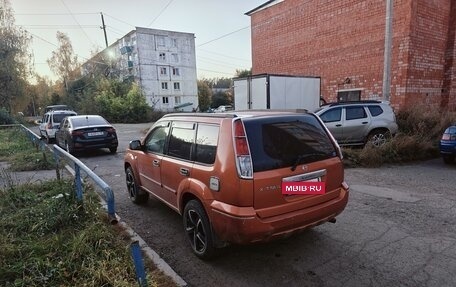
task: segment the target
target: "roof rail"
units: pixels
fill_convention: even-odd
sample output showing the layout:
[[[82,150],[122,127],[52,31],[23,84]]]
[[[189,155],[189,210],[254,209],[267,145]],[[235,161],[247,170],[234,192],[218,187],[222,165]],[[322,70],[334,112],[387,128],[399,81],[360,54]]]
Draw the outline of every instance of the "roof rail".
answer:
[[[332,103],[328,103],[321,106],[334,106],[341,105],[362,104],[366,104],[373,103],[371,104],[378,103],[376,104],[381,103],[383,102],[379,100],[362,100],[358,101],[347,101]]]
[[[186,117],[205,117],[224,118],[233,118],[237,117],[236,114],[232,113],[233,112],[217,113],[202,113],[198,112],[200,113],[172,113],[164,115],[163,118],[170,117],[176,117],[174,116],[181,117],[179,116]]]

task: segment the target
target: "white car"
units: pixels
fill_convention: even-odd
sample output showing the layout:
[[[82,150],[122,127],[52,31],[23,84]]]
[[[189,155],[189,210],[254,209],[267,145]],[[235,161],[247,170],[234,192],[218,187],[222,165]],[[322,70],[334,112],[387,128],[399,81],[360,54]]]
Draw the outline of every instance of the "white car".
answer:
[[[44,114],[42,119],[38,122],[40,123],[39,128],[41,137],[44,137],[49,144],[55,139],[55,133],[58,129],[62,120],[68,116],[73,116],[78,114],[74,111],[68,110],[53,110],[55,111],[50,111]]]

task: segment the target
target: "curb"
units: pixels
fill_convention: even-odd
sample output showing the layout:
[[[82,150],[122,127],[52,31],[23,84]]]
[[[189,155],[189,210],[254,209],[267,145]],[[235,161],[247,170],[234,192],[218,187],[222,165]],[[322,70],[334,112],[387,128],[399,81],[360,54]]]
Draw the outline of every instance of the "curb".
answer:
[[[188,286],[188,285],[160,256],[158,253],[157,253],[150,247],[147,244],[126,222],[120,221],[120,217],[116,213],[116,217],[118,221],[117,225],[121,226],[130,236],[131,241],[138,241],[139,244],[142,250],[145,254],[156,266],[156,267],[175,282],[177,286]],[[103,207],[103,208],[107,210],[107,204],[100,194],[97,191],[97,194]],[[75,173],[73,169],[68,165],[65,165],[65,169],[74,177]]]

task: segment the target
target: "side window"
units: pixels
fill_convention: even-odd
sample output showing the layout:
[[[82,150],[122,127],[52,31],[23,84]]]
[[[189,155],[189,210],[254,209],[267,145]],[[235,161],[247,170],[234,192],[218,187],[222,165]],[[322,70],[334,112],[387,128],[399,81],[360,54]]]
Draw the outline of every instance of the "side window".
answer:
[[[341,120],[341,108],[335,108],[323,113],[320,117],[321,118],[323,122],[327,123],[328,122],[336,122]]]
[[[216,151],[217,147],[219,131],[219,126],[202,124],[199,124],[198,126],[196,144],[196,148],[195,161],[206,164],[213,164],[215,160]]]
[[[353,107],[346,107],[346,120],[352,120],[356,119],[367,118],[367,115],[365,111],[364,107],[360,106],[357,106]]]
[[[370,112],[373,117],[377,116],[383,113],[383,109],[379,106],[368,106],[368,108]]]
[[[168,151],[168,155],[188,160],[191,160],[192,154],[192,148],[194,144],[195,140],[195,124],[188,122],[173,122],[172,129],[169,142]]]
[[[163,153],[166,141],[169,131],[169,124],[170,123],[166,122],[162,125],[157,127],[152,130],[145,142],[146,151],[148,152]]]

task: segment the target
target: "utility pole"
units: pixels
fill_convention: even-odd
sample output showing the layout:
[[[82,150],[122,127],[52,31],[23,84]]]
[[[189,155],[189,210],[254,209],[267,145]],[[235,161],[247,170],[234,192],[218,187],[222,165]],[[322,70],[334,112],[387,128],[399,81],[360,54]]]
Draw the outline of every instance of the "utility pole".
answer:
[[[104,36],[105,40],[106,48],[108,48],[108,43],[106,30],[106,26],[104,21],[104,17],[102,13],[103,12],[100,12],[101,16],[102,23],[102,27],[100,28],[102,28],[104,32]]]
[[[385,101],[390,101],[391,74],[391,65],[392,43],[392,36],[393,4],[393,0],[386,0],[386,8],[385,31],[385,42],[384,59],[383,82],[383,86],[382,90]]]

